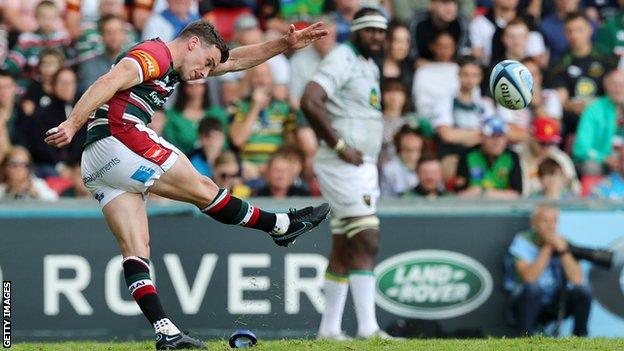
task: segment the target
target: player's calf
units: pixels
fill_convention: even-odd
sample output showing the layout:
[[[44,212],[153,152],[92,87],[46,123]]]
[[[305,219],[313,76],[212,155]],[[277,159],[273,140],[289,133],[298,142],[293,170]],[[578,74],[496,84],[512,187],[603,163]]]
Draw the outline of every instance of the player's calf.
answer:
[[[297,237],[319,225],[327,216],[329,212],[329,204],[323,204],[317,207],[308,207],[301,210],[296,210],[292,209],[289,213],[273,213],[262,210],[243,200],[229,194],[226,189],[220,189],[212,202],[206,207],[202,209],[202,212],[220,222],[225,224],[236,225],[262,230],[270,234],[274,241],[281,246],[286,246],[295,241]]]

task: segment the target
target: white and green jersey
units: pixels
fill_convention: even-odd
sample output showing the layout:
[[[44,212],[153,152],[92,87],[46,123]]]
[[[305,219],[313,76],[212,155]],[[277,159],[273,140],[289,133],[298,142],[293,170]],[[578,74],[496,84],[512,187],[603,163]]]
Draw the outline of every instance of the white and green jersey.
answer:
[[[364,59],[350,41],[338,46],[323,59],[312,80],[320,85],[325,91],[328,97],[326,106],[331,125],[345,140],[348,145],[362,152],[365,162],[376,163],[381,149],[383,132],[381,105],[381,93],[379,81],[380,73],[378,68],[372,59]],[[323,142],[317,154],[316,159],[338,158],[336,154]]]

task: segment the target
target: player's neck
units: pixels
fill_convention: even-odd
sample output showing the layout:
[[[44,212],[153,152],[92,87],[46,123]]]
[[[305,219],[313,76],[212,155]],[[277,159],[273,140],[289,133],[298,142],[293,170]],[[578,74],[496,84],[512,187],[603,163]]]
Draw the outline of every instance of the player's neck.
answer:
[[[181,65],[183,56],[185,51],[185,47],[183,45],[179,40],[176,39],[172,41],[165,44],[171,53],[173,69],[178,72]]]

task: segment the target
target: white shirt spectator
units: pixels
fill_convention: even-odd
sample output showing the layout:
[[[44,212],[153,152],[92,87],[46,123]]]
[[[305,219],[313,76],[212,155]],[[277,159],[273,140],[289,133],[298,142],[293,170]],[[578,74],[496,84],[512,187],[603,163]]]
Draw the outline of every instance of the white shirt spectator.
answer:
[[[470,39],[473,49],[483,49],[483,64],[486,66],[490,65],[492,53],[492,41],[497,27],[488,19],[482,15],[478,15],[470,22]],[[532,57],[541,55],[546,52],[546,47],[542,35],[536,31],[530,31],[526,45],[526,53],[527,57]],[[499,21],[498,25],[503,28],[507,25],[504,21]]]
[[[424,65],[416,71],[414,78],[413,89],[413,98],[416,110],[419,115],[427,118],[432,118],[436,113],[435,109],[439,100],[447,100],[455,96],[459,89],[459,77],[458,79],[459,66],[455,63],[444,63],[432,62]]]
[[[48,201],[54,201],[58,200],[58,194],[51,189],[44,180],[33,176],[31,180],[32,184],[32,192],[36,196],[29,196],[28,198],[37,200]],[[0,200],[4,200],[11,199],[7,193],[7,184],[0,184]]]
[[[380,183],[382,196],[391,196],[398,197],[403,193],[417,186],[419,180],[415,172],[406,167],[398,156],[396,156],[382,166]]]
[[[299,100],[303,94],[304,88],[316,71],[322,59],[322,58],[312,46],[310,46],[297,52],[290,58],[291,72],[291,78],[289,84],[290,97],[295,100]]]
[[[530,108],[526,108],[518,110],[513,110],[502,108],[497,108],[498,114],[509,123],[513,124],[525,130],[529,129],[532,121],[535,116],[533,112]],[[555,89],[543,89],[541,95],[544,107],[548,117],[559,120],[562,118],[563,112],[562,102],[559,95]]]
[[[436,105],[435,110],[435,115],[432,121],[432,126],[436,128],[444,126],[469,130],[480,130],[483,121],[494,114],[495,109],[492,101],[488,99],[484,99],[480,97],[480,91],[475,91],[476,96],[470,105],[464,104],[458,101],[455,96],[444,99],[440,99]]]

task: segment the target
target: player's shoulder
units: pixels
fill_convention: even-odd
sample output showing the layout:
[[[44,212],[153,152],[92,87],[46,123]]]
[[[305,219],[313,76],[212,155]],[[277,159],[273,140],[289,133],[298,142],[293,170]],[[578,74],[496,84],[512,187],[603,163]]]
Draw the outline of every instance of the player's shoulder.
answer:
[[[168,50],[165,43],[159,38],[152,38],[154,39],[149,39],[138,43],[129,49],[129,52],[132,52],[136,50],[141,50],[153,53],[166,53]]]
[[[339,65],[349,67],[357,60],[356,51],[347,44],[338,44],[332,49],[322,61],[322,64],[331,66],[335,67]]]

